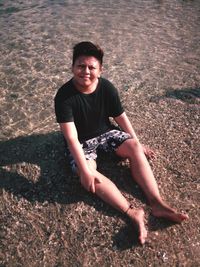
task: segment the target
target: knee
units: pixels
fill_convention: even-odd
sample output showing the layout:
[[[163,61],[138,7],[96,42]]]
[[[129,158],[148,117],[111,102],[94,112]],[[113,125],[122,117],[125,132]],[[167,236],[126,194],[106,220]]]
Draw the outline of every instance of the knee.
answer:
[[[87,160],[87,163],[89,168],[92,172],[97,169],[97,164],[95,160]]]
[[[130,155],[134,153],[137,153],[142,151],[142,146],[139,141],[134,138],[132,139],[127,140],[127,150],[129,151]]]

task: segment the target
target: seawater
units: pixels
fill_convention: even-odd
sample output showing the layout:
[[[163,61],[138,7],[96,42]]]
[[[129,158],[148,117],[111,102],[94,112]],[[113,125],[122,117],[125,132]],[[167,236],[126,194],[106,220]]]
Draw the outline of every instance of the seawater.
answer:
[[[85,0],[72,0],[68,1],[54,0],[45,0],[33,1],[29,0],[15,1],[6,0],[0,2],[0,54],[1,58],[0,69],[0,121],[1,129],[0,136],[1,140],[39,132],[47,132],[56,130],[57,126],[54,115],[53,98],[58,88],[71,77],[71,53],[73,45],[79,41],[90,40],[100,44],[105,51],[104,70],[103,75],[113,81],[123,96],[123,90],[129,90],[140,89],[141,102],[147,92],[153,97],[155,93],[154,88],[159,92],[163,92],[169,88],[180,89],[188,88],[198,90],[200,83],[200,45],[200,36],[199,32],[200,26],[200,0],[194,0],[162,0],[103,0],[99,1]]]

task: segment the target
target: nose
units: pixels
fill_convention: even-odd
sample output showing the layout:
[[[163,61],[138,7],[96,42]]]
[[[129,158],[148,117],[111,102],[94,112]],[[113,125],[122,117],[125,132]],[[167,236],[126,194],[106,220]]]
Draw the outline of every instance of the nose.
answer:
[[[89,74],[90,72],[90,70],[88,66],[85,66],[84,71],[85,74]]]

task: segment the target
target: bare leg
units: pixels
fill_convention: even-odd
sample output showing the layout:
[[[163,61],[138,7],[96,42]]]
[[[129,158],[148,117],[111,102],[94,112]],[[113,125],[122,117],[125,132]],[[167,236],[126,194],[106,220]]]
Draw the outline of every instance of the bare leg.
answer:
[[[88,161],[88,164],[91,170],[95,176],[100,178],[101,179],[101,183],[96,183],[95,186],[95,191],[98,196],[104,201],[113,207],[117,209],[123,213],[126,213],[132,221],[134,225],[137,229],[139,234],[139,240],[141,244],[144,244],[147,237],[147,231],[145,227],[144,218],[144,213],[143,209],[130,209],[130,204],[121,193],[114,183],[109,179],[100,173],[95,169],[95,163],[92,161]]]
[[[128,139],[117,149],[116,153],[120,156],[125,158],[129,158],[130,162],[130,166],[132,175],[134,179],[140,186],[144,192],[152,208],[152,212],[154,216],[158,217],[162,217],[173,221],[179,223],[188,218],[188,215],[177,212],[166,204],[162,199],[159,192],[158,186],[150,166],[144,154],[142,147],[136,140],[132,139]]]

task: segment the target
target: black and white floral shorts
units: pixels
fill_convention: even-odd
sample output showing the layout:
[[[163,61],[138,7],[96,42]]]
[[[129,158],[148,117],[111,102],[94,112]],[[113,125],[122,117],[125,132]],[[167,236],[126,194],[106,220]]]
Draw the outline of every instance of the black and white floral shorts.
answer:
[[[94,138],[89,139],[81,143],[82,147],[86,160],[96,160],[97,156],[97,151],[100,150],[107,152],[112,152],[116,150],[124,141],[131,138],[130,134],[123,132],[124,131],[114,129]],[[76,164],[74,159],[69,150],[67,152],[68,159],[73,172],[76,170]]]

